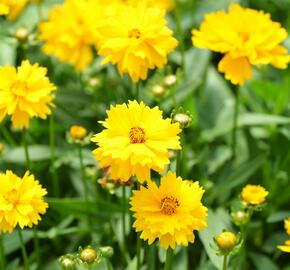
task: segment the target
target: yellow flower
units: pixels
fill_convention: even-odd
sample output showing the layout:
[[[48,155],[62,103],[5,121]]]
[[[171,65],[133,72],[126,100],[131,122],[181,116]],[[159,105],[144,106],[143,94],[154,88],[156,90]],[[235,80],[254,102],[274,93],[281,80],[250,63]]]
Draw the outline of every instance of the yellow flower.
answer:
[[[31,65],[28,60],[22,62],[20,67],[16,70],[15,68],[10,66],[0,67],[0,123],[6,115],[11,115],[14,128],[28,128],[30,119],[34,117],[39,117],[45,120],[51,112],[50,106],[53,106],[52,101],[53,97],[52,93],[56,88],[49,80],[46,75],[47,69],[36,64],[32,65]]]
[[[290,217],[288,217],[288,218],[284,220],[285,228],[286,231],[289,236],[290,234]]]
[[[172,31],[167,27],[167,23],[165,17],[165,10],[157,8],[147,7],[145,1],[139,1],[138,6],[121,5],[116,15],[106,20],[98,30],[102,36],[102,41],[98,50],[99,55],[104,56],[103,64],[109,63],[116,64],[120,74],[128,73],[135,83],[141,78],[143,80],[147,78],[148,69],[161,68],[167,63],[167,54],[172,51],[177,45],[177,40],[172,37]]]
[[[166,9],[164,10],[169,11],[173,9],[175,4],[175,0],[147,0],[147,5],[150,7],[157,7],[162,9]],[[122,0],[118,0],[124,3],[130,4],[132,5],[136,5],[141,1],[139,0],[124,0],[126,1]]]
[[[0,231],[5,232],[10,232],[18,225],[22,228],[27,227],[25,226],[32,227],[34,223],[36,225],[41,219],[40,214],[45,214],[48,204],[43,201],[43,196],[47,194],[46,189],[43,189],[39,182],[35,179],[33,175],[29,175],[29,172],[26,172],[22,179],[16,175],[11,171],[6,171],[6,173],[1,173],[0,176],[1,187],[0,192]]]
[[[247,8],[243,8],[237,4],[230,4],[228,13],[222,10],[205,15],[205,20],[201,23],[200,30],[192,29],[192,41],[195,46],[201,48],[207,48],[213,51],[225,54],[218,66],[218,70],[225,74],[226,79],[230,80],[234,84],[243,85],[245,81],[252,78],[251,64],[257,66],[270,64],[277,68],[285,69],[290,60],[287,49],[281,45],[281,42],[286,39],[287,33],[285,29],[281,27],[280,23],[271,21],[270,14]]]
[[[44,41],[43,49],[46,54],[55,56],[62,62],[71,64],[78,70],[85,70],[92,61],[93,59],[93,51],[92,46],[97,45],[99,41],[100,37],[97,31],[97,25],[103,12],[100,6],[98,6],[101,1],[71,0],[67,0],[61,5],[57,5],[53,7],[48,16],[48,21],[41,23],[39,27],[39,39]]]
[[[70,129],[70,134],[73,139],[76,139],[80,140],[84,138],[87,134],[87,130],[84,127],[76,125],[73,125]]]
[[[0,15],[7,15],[8,19],[11,20],[15,20],[20,14],[23,10],[27,3],[27,0],[0,0]]]
[[[242,200],[248,204],[253,205],[257,205],[261,204],[265,202],[265,198],[268,196],[269,192],[263,187],[259,185],[246,185],[243,189],[241,193],[241,196]]]
[[[226,232],[228,231],[220,233],[217,237],[216,235],[215,240],[218,246],[221,250],[226,252],[231,250],[236,244],[237,243],[237,239],[235,235],[231,232]]]
[[[278,245],[277,248],[284,252],[289,253],[290,253],[290,240],[286,240],[288,241],[285,241],[284,245]]]
[[[178,123],[172,124],[170,118],[162,119],[162,112],[156,106],[152,109],[147,106],[142,102],[140,104],[136,101],[129,101],[128,105],[125,104],[113,106],[107,111],[108,117],[104,122],[100,122],[106,129],[95,135],[92,139],[99,147],[93,152],[96,158],[100,163],[101,168],[110,167],[111,178],[126,181],[132,176],[136,175],[139,181],[150,180],[150,170],[152,169],[158,172],[163,172],[169,162],[169,149],[180,149],[180,144],[178,135],[181,131]]]
[[[147,189],[141,185],[141,189],[133,191],[133,195],[130,202],[132,211],[136,220],[133,225],[136,231],[141,233],[140,238],[148,241],[149,245],[153,243],[155,239],[159,239],[160,245],[166,249],[170,246],[173,250],[177,244],[187,246],[189,242],[193,243],[195,238],[194,234],[194,230],[200,230],[206,227],[206,222],[207,208],[202,205],[201,201],[204,191],[197,182],[183,181],[181,177],[176,177],[174,172],[168,172],[167,175],[161,178],[161,182],[159,188],[154,182],[149,181]]]

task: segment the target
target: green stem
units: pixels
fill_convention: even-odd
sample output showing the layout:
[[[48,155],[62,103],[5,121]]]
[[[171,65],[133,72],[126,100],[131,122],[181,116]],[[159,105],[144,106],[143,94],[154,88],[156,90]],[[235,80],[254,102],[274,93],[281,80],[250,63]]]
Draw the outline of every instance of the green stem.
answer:
[[[112,266],[109,260],[109,259],[104,260],[106,261],[107,270],[113,270]]]
[[[24,262],[24,268],[25,270],[29,270],[29,264],[28,257],[26,251],[24,242],[21,229],[19,228],[21,227],[17,227],[18,234],[20,242],[21,250]]]
[[[23,132],[23,142],[25,155],[26,161],[26,166],[29,171],[31,168],[31,164],[29,155],[28,140],[27,141],[28,137],[28,132],[29,131],[25,130]]]
[[[140,84],[138,81],[136,84],[135,98],[137,102],[139,102],[140,92]]]
[[[50,116],[49,126],[50,144],[51,163],[52,178],[52,182],[53,188],[54,196],[58,197],[59,195],[59,187],[56,170],[55,167],[55,137],[54,120],[53,115]]]
[[[6,262],[5,264],[5,257],[4,248],[3,239],[4,235],[1,231],[0,234],[0,268],[1,270],[5,270],[6,269],[5,266]]]
[[[224,255],[223,266],[222,270],[223,268],[223,270],[227,270],[227,261],[228,255]]]
[[[169,247],[167,250],[166,255],[166,259],[165,263],[164,270],[171,270],[172,266],[173,258],[173,250]]]
[[[11,135],[3,123],[2,125],[1,123],[0,127],[2,134],[7,143],[12,146],[16,146],[17,145],[14,139]]]
[[[234,90],[235,100],[234,112],[233,119],[232,140],[232,159],[233,161],[236,157],[236,150],[237,126],[238,122],[239,104],[239,99],[240,93],[239,95],[240,90],[237,86]]]
[[[135,269],[140,270],[141,268],[141,239],[139,234],[137,234],[137,268]]]
[[[29,153],[28,148],[29,150],[28,143],[28,139],[27,141],[28,135],[28,131],[26,130],[24,131],[23,132],[23,141],[25,154],[26,160],[26,165],[28,170],[31,170],[31,163],[29,155]],[[38,232],[36,227],[33,228],[33,232],[34,250],[35,250],[38,264],[40,265],[39,241],[38,236]]]
[[[88,189],[86,177],[85,173],[85,169],[83,159],[82,149],[80,145],[79,144],[78,149],[80,164],[81,172],[83,184],[84,190],[84,196],[86,204],[86,209],[88,221],[88,224],[91,230],[92,230],[92,222],[90,216],[90,209],[88,195]]]
[[[122,227],[123,243],[123,249],[125,259],[126,257],[126,251],[127,253],[126,244],[126,201],[127,203],[126,194],[126,188],[124,184],[122,187]]]
[[[175,19],[176,19],[177,32],[180,46],[181,58],[181,67],[184,67],[185,59],[185,49],[183,33],[182,29],[181,20],[180,11],[178,5],[178,3],[176,3],[176,6],[174,10]]]

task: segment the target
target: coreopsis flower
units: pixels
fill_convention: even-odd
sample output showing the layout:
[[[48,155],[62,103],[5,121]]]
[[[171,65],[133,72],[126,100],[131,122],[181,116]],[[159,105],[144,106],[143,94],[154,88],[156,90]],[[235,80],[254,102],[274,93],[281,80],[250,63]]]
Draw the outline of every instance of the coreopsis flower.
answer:
[[[22,228],[27,227],[25,226],[31,227],[35,224],[36,225],[41,219],[40,215],[45,213],[48,205],[43,199],[47,192],[39,183],[39,181],[35,180],[34,176],[29,174],[29,172],[26,172],[22,179],[11,171],[7,170],[6,173],[1,173],[0,176],[1,187],[0,192],[0,231],[5,232],[10,232],[18,225]]]
[[[62,62],[71,64],[79,71],[86,69],[93,59],[93,46],[98,44],[100,37],[97,30],[97,22],[98,24],[100,19],[99,17],[102,13],[98,4],[102,1],[74,0],[66,0],[63,4],[55,5],[49,13],[47,21],[40,24],[39,29],[39,39],[44,41],[43,51],[48,55],[52,55],[59,59]]]
[[[234,84],[243,85],[245,81],[252,78],[252,74],[251,65],[258,66],[270,64],[277,68],[285,69],[290,60],[287,49],[281,45],[281,42],[287,38],[287,31],[277,22],[273,22],[270,17],[270,14],[248,8],[243,8],[237,4],[230,4],[228,13],[222,10],[205,15],[205,20],[201,23],[200,30],[192,29],[192,41],[195,46],[201,48],[205,48],[224,54],[223,58],[218,65],[218,70],[225,74],[225,78],[229,80]]]
[[[217,245],[223,253],[224,252],[228,252],[234,248],[237,243],[237,239],[236,235],[231,232],[226,231],[221,233],[215,237],[215,241]]]
[[[269,192],[263,187],[259,185],[246,185],[243,189],[241,193],[241,199],[246,203],[250,205],[260,205],[264,203],[267,196],[268,196]]]
[[[76,125],[73,125],[70,129],[70,134],[73,139],[81,140],[82,139],[87,135],[87,131],[84,127]]]
[[[98,51],[99,55],[104,56],[103,64],[110,63],[116,65],[120,74],[128,73],[134,82],[147,78],[148,69],[161,68],[167,63],[167,54],[171,52],[177,45],[177,40],[172,36],[172,32],[167,26],[167,22],[165,18],[165,10],[147,6],[145,1],[139,1],[138,5],[120,5],[119,9],[115,16],[106,20],[99,29],[99,31],[102,37],[102,41]]]
[[[104,121],[100,122],[106,129],[92,137],[92,141],[97,143],[98,147],[93,153],[96,160],[100,162],[100,167],[105,168],[110,167],[110,171],[111,179],[119,179],[125,182],[129,180],[131,176],[137,176],[138,181],[150,180],[150,173],[151,169],[159,172],[163,172],[169,162],[169,149],[180,150],[180,144],[178,135],[181,131],[178,123],[172,124],[169,118],[163,120],[162,113],[158,107],[150,108],[142,102],[130,101],[128,105],[125,104],[113,106],[107,112],[108,118]]]
[[[0,0],[0,15],[7,15],[7,18],[10,20],[15,20],[21,13],[25,7],[28,1],[26,0]]]
[[[51,114],[51,109],[53,97],[53,92],[56,88],[49,80],[46,75],[47,69],[36,64],[32,64],[28,60],[22,61],[21,65],[17,69],[11,66],[0,67],[0,123],[6,115],[12,116],[12,123],[15,128],[28,128],[30,119],[34,117],[38,117],[43,119],[47,119],[47,115]]]
[[[286,240],[288,241],[285,241],[284,245],[278,245],[277,248],[284,252],[289,253],[290,253],[290,240]],[[287,234],[290,235],[290,217],[288,217],[288,218],[284,220],[285,229]]]
[[[162,9],[166,9],[164,10],[169,11],[173,9],[175,4],[175,0],[147,0],[147,5],[150,7],[157,7]],[[141,1],[139,0],[127,0],[126,2],[127,4],[136,5]],[[124,2],[123,0],[120,1]]]
[[[140,190],[134,190],[130,201],[131,209],[136,220],[133,225],[136,231],[141,233],[140,237],[144,240],[148,240],[149,245],[153,243],[156,239],[159,239],[160,245],[166,249],[170,247],[174,249],[176,244],[186,246],[190,243],[193,243],[195,238],[194,231],[198,231],[206,227],[206,222],[207,208],[203,205],[201,201],[204,191],[197,182],[187,181],[183,181],[181,177],[176,177],[175,173],[169,171],[167,175],[161,178],[160,186],[158,187],[155,182],[149,181],[147,188],[141,186]]]

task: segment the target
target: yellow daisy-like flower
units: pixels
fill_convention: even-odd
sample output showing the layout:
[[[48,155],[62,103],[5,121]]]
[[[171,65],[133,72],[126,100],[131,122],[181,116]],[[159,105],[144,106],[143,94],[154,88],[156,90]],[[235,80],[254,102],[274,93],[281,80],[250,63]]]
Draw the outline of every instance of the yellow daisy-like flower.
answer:
[[[139,5],[121,5],[116,15],[106,20],[101,26],[99,31],[103,39],[98,51],[99,55],[104,56],[103,64],[109,63],[116,64],[120,74],[128,73],[135,83],[140,79],[147,79],[148,69],[161,68],[167,63],[167,54],[174,50],[178,43],[176,39],[172,37],[172,32],[167,26],[167,22],[165,18],[165,10],[146,6],[146,1],[139,1]]]
[[[205,15],[205,20],[201,23],[200,30],[192,29],[192,41],[195,46],[201,48],[207,48],[213,51],[223,53],[224,56],[218,65],[218,70],[225,74],[226,79],[230,80],[234,84],[243,85],[245,81],[252,78],[251,65],[261,66],[260,65],[270,64],[277,68],[285,69],[290,60],[287,49],[281,45],[281,42],[287,38],[287,31],[277,22],[273,22],[270,17],[270,14],[247,8],[243,8],[237,4],[230,4],[228,13],[222,10]]]
[[[178,123],[172,124],[169,118],[163,120],[162,113],[158,107],[150,108],[142,102],[140,104],[136,101],[129,101],[128,105],[125,104],[113,106],[107,111],[108,117],[104,122],[100,122],[106,129],[95,135],[92,139],[99,147],[93,153],[95,156],[96,160],[100,162],[100,168],[110,167],[111,179],[119,179],[122,181],[128,181],[131,177],[136,175],[139,181],[150,180],[150,170],[152,169],[158,172],[163,172],[169,162],[169,149],[180,149],[180,144],[178,135],[181,131]]]
[[[231,232],[225,231],[216,236],[215,239],[216,242],[218,247],[219,247],[221,251],[227,252],[233,249],[237,243],[237,239],[236,235]]]
[[[61,62],[68,63],[74,66],[79,71],[86,69],[93,59],[93,46],[97,45],[100,39],[97,29],[97,26],[103,13],[100,5],[101,1],[77,0],[67,0],[61,5],[57,5],[53,7],[48,16],[48,21],[41,23],[39,27],[39,39],[44,41],[43,51],[47,54],[56,56]]]
[[[284,245],[278,245],[277,248],[282,251],[288,253],[290,253],[290,240],[286,240],[288,241],[285,241]]]
[[[1,185],[0,194],[0,231],[5,232],[10,232],[18,225],[22,228],[27,227],[25,226],[32,227],[34,223],[36,225],[41,219],[40,214],[44,214],[49,205],[43,201],[43,197],[48,193],[39,183],[39,181],[35,180],[34,176],[29,174],[29,172],[26,172],[22,179],[16,175],[11,171],[7,170],[5,174],[3,173],[0,174],[0,181]]]
[[[288,217],[288,218],[284,220],[285,228],[286,231],[289,236],[290,234],[290,217]]]
[[[253,205],[259,205],[265,202],[265,200],[269,193],[265,188],[259,185],[246,185],[243,189],[241,193],[241,199],[248,204]]]
[[[8,19],[11,20],[15,20],[21,13],[25,7],[28,1],[26,0],[0,0],[0,15],[7,15]]]
[[[46,75],[47,69],[36,64],[31,65],[28,60],[21,62],[21,66],[16,68],[9,66],[0,67],[0,123],[6,115],[11,115],[14,128],[28,128],[30,119],[34,117],[39,117],[45,120],[51,112],[50,106],[53,106],[52,101],[53,97],[52,93],[56,88],[49,80]]]
[[[141,185],[141,189],[133,191],[133,195],[130,202],[133,215],[136,219],[133,226],[137,232],[141,232],[141,239],[148,240],[149,245],[159,238],[160,245],[166,249],[170,247],[174,249],[176,244],[186,246],[190,243],[193,243],[195,238],[194,233],[195,230],[200,230],[206,227],[206,222],[207,208],[203,205],[201,201],[204,191],[197,182],[187,181],[183,181],[181,177],[176,177],[174,172],[168,172],[167,175],[161,178],[161,182],[159,188],[154,182],[149,181],[147,189]]]

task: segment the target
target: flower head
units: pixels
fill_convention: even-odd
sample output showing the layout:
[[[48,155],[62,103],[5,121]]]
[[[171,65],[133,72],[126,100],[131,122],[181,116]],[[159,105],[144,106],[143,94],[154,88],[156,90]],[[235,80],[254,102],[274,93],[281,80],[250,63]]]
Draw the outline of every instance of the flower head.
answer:
[[[27,226],[31,228],[34,223],[36,225],[41,219],[40,214],[45,214],[48,204],[43,201],[43,196],[47,194],[47,192],[32,175],[26,172],[22,179],[16,175],[11,171],[6,171],[6,173],[1,173],[0,176],[1,187],[0,192],[0,231],[6,232],[10,232],[18,225],[22,228]]]
[[[47,69],[36,64],[31,65],[27,59],[21,63],[21,66],[16,69],[14,67],[8,66],[0,67],[0,120],[1,122],[6,115],[11,115],[14,128],[28,128],[30,118],[37,117],[44,119],[46,119],[51,112],[50,106],[53,106],[52,101],[53,97],[52,93],[56,88],[49,80],[46,75]]]
[[[70,129],[70,134],[73,139],[81,140],[82,139],[87,135],[87,131],[84,127],[76,125],[73,125]]]
[[[54,6],[48,16],[48,21],[41,23],[39,27],[39,33],[40,31],[39,39],[45,42],[43,49],[46,54],[55,56],[62,62],[68,63],[74,66],[78,70],[84,70],[93,61],[93,53],[92,46],[97,45],[100,39],[97,29],[97,25],[99,22],[102,14],[100,5],[101,1],[77,0],[66,0],[63,4]]]
[[[271,21],[270,14],[247,8],[243,8],[237,4],[230,4],[228,14],[223,10],[207,14],[204,21],[201,25],[200,30],[192,29],[192,41],[195,46],[201,48],[207,48],[213,51],[225,54],[218,66],[219,71],[225,73],[225,77],[233,83],[243,85],[245,81],[252,78],[251,65],[261,66],[260,65],[270,64],[277,68],[285,69],[290,60],[287,49],[281,45],[281,42],[286,39],[287,33],[285,29],[281,27],[280,23]]]
[[[246,203],[252,205],[259,205],[265,202],[265,198],[268,196],[269,192],[263,187],[259,185],[246,185],[243,189],[241,193],[241,199]]]
[[[231,232],[225,231],[216,236],[215,239],[216,242],[218,247],[224,252],[228,252],[234,248],[237,243],[237,239],[236,235]]]
[[[167,175],[161,178],[161,182],[159,187],[153,182],[149,180],[147,189],[141,185],[141,189],[133,191],[133,195],[130,202],[131,206],[131,210],[136,220],[133,225],[136,231],[141,233],[141,239],[148,240],[149,245],[153,243],[155,239],[159,239],[160,245],[166,249],[170,247],[174,249],[176,244],[186,246],[190,243],[194,243],[194,231],[203,229],[207,226],[206,222],[207,208],[202,205],[201,201],[204,191],[197,182],[187,181],[183,181],[181,177],[176,177],[175,173],[169,172]]]
[[[98,50],[99,55],[104,56],[103,64],[108,63],[116,64],[120,74],[128,73],[135,83],[140,79],[147,79],[148,69],[161,68],[167,63],[167,54],[171,52],[177,45],[177,40],[172,37],[172,31],[167,27],[167,23],[165,17],[165,10],[147,6],[145,1],[139,1],[138,5],[120,5],[119,9],[115,16],[105,20],[99,31],[102,37],[102,42]]]
[[[290,240],[286,240],[288,241],[285,241],[284,245],[278,245],[277,248],[282,251],[288,253],[290,253]]]
[[[21,13],[25,7],[28,1],[26,0],[0,0],[0,15],[7,15],[8,19],[11,20],[15,20]]]
[[[161,9],[166,9],[164,10],[169,11],[173,9],[175,4],[175,0],[147,0],[147,5],[150,7],[157,7]],[[126,2],[129,4],[134,5],[138,5],[136,4],[140,3],[140,0],[127,0]],[[120,1],[124,2],[123,0]]]
[[[169,149],[180,149],[179,134],[181,130],[178,123],[172,124],[170,118],[162,119],[162,112],[156,107],[151,109],[142,102],[130,101],[128,105],[125,104],[113,106],[107,111],[108,117],[104,122],[101,122],[105,129],[93,137],[92,141],[97,143],[98,147],[94,152],[95,157],[100,163],[101,168],[110,167],[111,178],[126,181],[132,176],[136,175],[139,181],[150,180],[150,170],[152,169],[158,172],[164,171],[165,167],[169,162]]]

